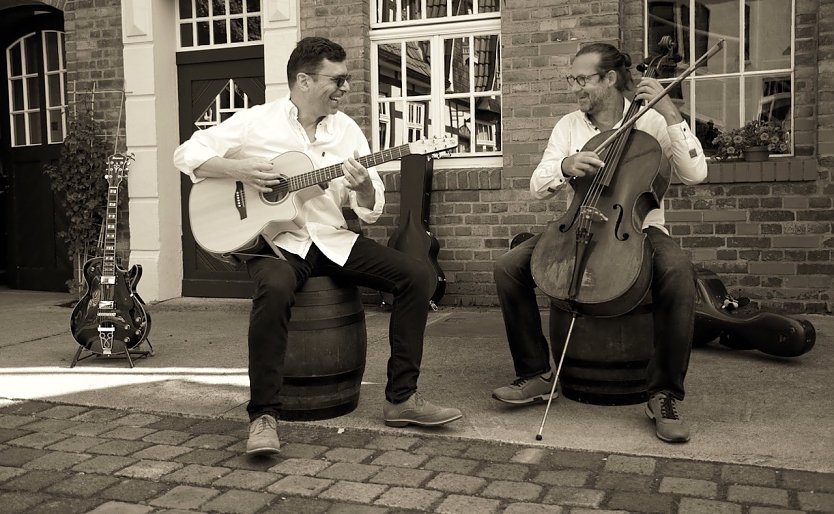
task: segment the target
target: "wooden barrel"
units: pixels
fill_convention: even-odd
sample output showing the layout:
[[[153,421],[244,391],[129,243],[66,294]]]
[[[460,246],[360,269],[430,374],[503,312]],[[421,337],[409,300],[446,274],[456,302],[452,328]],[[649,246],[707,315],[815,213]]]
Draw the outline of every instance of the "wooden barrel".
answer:
[[[578,317],[575,323],[559,379],[562,393],[565,397],[579,402],[603,405],[627,405],[647,401],[647,368],[653,353],[653,325],[650,305],[641,305],[625,315],[611,318]],[[551,305],[550,318],[550,330],[552,351],[557,366],[570,324],[571,315]]]
[[[354,410],[358,404],[362,377],[365,366],[367,341],[364,311],[358,287],[338,283],[328,277],[311,277],[296,295],[296,302],[292,309],[287,350],[285,361],[283,385],[280,394],[282,404],[281,419],[290,421],[327,419],[342,415]]]

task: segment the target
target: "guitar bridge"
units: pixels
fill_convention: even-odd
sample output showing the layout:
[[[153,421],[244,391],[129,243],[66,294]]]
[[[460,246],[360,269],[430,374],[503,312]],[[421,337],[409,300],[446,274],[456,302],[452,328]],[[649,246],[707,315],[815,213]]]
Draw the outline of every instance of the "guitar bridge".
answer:
[[[98,329],[100,343],[102,354],[107,355],[112,354],[113,343],[114,337],[115,327],[105,327],[99,326]]]

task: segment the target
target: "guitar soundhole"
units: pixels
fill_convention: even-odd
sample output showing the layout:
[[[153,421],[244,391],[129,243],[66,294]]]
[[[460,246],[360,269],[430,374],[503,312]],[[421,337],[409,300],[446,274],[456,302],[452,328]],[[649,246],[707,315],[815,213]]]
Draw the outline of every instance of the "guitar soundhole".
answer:
[[[268,193],[262,193],[264,200],[269,203],[279,203],[288,195],[289,191],[289,181],[284,177],[279,177],[280,183],[272,187],[272,191]]]

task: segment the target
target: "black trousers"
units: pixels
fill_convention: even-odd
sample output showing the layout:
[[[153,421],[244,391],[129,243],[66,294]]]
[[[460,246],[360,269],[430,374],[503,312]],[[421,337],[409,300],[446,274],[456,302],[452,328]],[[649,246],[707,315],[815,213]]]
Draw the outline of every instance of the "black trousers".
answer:
[[[664,390],[682,401],[685,393],[684,382],[689,363],[694,325],[694,309],[696,290],[694,269],[689,259],[673,239],[657,228],[649,227],[645,231],[654,251],[652,282],[651,286],[655,352],[649,365],[648,388],[650,394]],[[544,335],[530,267],[530,259],[539,236],[535,236],[519,245],[497,260],[494,267],[494,277],[516,375],[520,377],[531,377],[550,371],[550,350]]]
[[[247,269],[254,283],[253,301],[248,334],[249,359],[250,397],[247,410],[251,420],[262,414],[271,414],[278,417],[281,406],[278,397],[282,385],[289,323],[296,293],[310,276],[325,275],[346,280],[355,284],[391,293],[395,296],[389,326],[389,340],[391,351],[387,366],[386,399],[394,403],[405,401],[416,391],[423,348],[423,338],[428,314],[432,271],[426,263],[359,235],[344,267],[333,263],[314,245],[305,258],[283,251],[286,260],[269,257],[255,257],[246,261]]]

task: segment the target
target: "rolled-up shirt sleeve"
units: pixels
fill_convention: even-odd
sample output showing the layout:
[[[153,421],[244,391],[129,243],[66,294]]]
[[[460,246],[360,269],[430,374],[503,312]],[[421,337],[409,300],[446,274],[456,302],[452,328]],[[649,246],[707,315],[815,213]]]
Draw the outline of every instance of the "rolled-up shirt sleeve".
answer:
[[[211,158],[216,157],[230,157],[241,149],[246,138],[249,117],[253,109],[238,111],[238,112],[222,123],[194,133],[191,138],[180,145],[174,152],[173,160],[176,167],[183,173],[191,177],[191,181],[195,183],[204,180],[194,175],[194,171]]]
[[[700,142],[685,121],[678,124],[668,126],[663,130],[659,131],[656,136],[661,146],[665,151],[674,168],[676,174],[685,185],[694,185],[702,182],[707,178],[708,168],[702,146]]]
[[[546,199],[555,195],[568,181],[561,171],[562,162],[570,155],[571,136],[569,120],[564,116],[554,127],[540,162],[533,172],[530,182],[530,192],[536,199]]]

